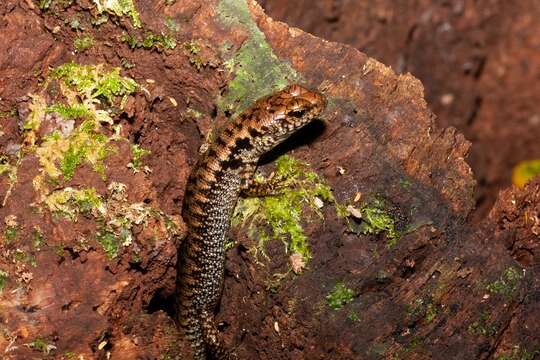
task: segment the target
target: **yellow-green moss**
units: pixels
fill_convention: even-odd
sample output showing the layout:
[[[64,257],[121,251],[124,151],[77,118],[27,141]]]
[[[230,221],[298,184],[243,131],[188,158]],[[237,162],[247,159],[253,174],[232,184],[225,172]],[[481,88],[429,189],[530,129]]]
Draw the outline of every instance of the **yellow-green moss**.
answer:
[[[94,38],[90,35],[83,35],[85,36],[81,36],[74,39],[74,48],[77,53],[83,52],[93,47],[94,45]]]
[[[142,25],[139,14],[134,4],[133,0],[93,0],[97,8],[98,13],[100,14],[104,12],[120,17],[127,15],[131,18],[132,24],[135,27],[141,27]]]
[[[438,313],[438,308],[436,304],[430,299],[426,301],[422,299],[417,299],[408,307],[407,312],[410,317],[415,318],[423,317],[426,323],[431,323],[437,317]]]
[[[185,42],[183,45],[184,49],[189,59],[191,65],[192,65],[199,71],[203,67],[204,61],[200,56],[199,54],[201,51],[201,46],[196,40],[192,40],[188,42]]]
[[[331,309],[336,310],[340,310],[344,306],[354,300],[355,294],[353,290],[349,288],[342,282],[338,282],[333,289],[326,297],[327,304]]]
[[[39,226],[35,226],[32,233],[32,245],[35,251],[40,251],[42,246],[45,244],[45,239],[43,234]]]
[[[137,85],[133,79],[120,76],[120,68],[115,68],[109,71],[105,70],[103,64],[93,65],[81,65],[71,62],[52,69],[46,82],[50,82],[55,79],[60,81],[60,93],[65,98],[64,103],[55,103],[48,105],[41,95],[31,95],[30,113],[24,124],[26,151],[35,151],[41,165],[40,174],[34,180],[34,187],[43,197],[49,193],[48,182],[52,181],[56,183],[69,180],[73,177],[77,168],[85,163],[89,165],[104,178],[105,174],[104,160],[115,149],[110,145],[110,141],[119,137],[115,135],[109,137],[104,134],[103,123],[112,124],[112,118],[106,109],[110,106],[123,106],[129,95],[136,91]],[[55,113],[62,118],[55,121],[60,128],[46,135],[42,139],[38,138],[39,130],[48,113]],[[74,121],[69,119],[80,119],[84,120],[79,126],[73,129]]]
[[[151,154],[151,151],[143,148],[139,145],[138,144],[134,144],[132,145],[131,146],[131,150],[132,156],[131,167],[135,170],[139,170],[142,165],[142,157],[144,157]]]
[[[9,160],[6,156],[0,155],[0,176],[6,176],[8,180],[8,189],[7,191],[9,192],[11,187],[17,182],[17,166],[10,164]]]
[[[105,100],[111,106],[115,97],[121,97],[120,107],[122,108],[128,96],[134,93],[138,88],[137,84],[133,79],[120,76],[120,68],[114,68],[109,71],[104,70],[103,64],[93,65],[82,65],[71,62],[62,65],[51,71],[50,75],[63,81],[67,85],[75,88],[81,95],[87,99],[92,99]]]
[[[64,217],[72,221],[76,221],[79,214],[90,214],[93,212],[96,214],[104,214],[106,210],[103,203],[102,197],[98,194],[94,188],[75,189],[68,187],[61,190],[54,191],[46,197],[43,203],[48,209],[50,211],[57,216]]]
[[[524,276],[522,271],[513,267],[508,267],[502,274],[499,279],[491,283],[486,286],[486,290],[493,294],[500,295],[508,299],[512,298],[512,297],[517,289],[521,280]]]
[[[498,328],[495,322],[490,322],[489,317],[489,313],[485,311],[482,311],[479,316],[478,320],[474,321],[475,322],[470,323],[467,329],[470,334],[474,335],[478,335],[487,337],[491,337],[497,333]]]
[[[56,349],[56,346],[53,345],[48,343],[43,339],[38,337],[38,338],[34,339],[31,343],[24,344],[28,347],[35,350],[47,355],[52,351]]]
[[[282,61],[274,54],[272,49],[266,40],[264,33],[260,30],[251,16],[246,0],[221,0],[215,9],[222,23],[229,27],[235,26],[243,28],[250,34],[239,50],[232,54],[226,53],[223,57],[228,58],[226,65],[235,75],[234,79],[229,83],[226,93],[220,100],[218,104],[221,110],[230,110],[236,115],[248,107],[258,99],[263,96],[283,88],[292,81],[299,81],[300,77],[289,63]]]
[[[385,202],[379,198],[375,198],[362,204],[359,209],[353,208],[360,214],[361,220],[359,226],[355,226],[355,224],[349,221],[349,229],[355,233],[377,235],[381,233],[385,233],[387,240],[387,247],[394,247],[401,236],[401,232],[397,230],[396,222],[387,207]],[[341,205],[338,215],[347,216],[347,208]]]
[[[59,114],[62,118],[67,119],[72,119],[93,118],[92,110],[88,108],[85,104],[74,104],[70,105],[58,103],[52,105],[47,107],[45,111],[47,113],[55,113]]]
[[[166,16],[164,20],[164,22],[166,26],[170,31],[177,32],[179,31],[179,27],[176,21],[172,17],[168,16]]]
[[[6,271],[0,270],[0,293],[2,292],[6,285],[7,281],[8,277],[9,279],[9,275]]]
[[[152,49],[159,51],[166,49],[170,50],[176,48],[177,45],[176,40],[173,36],[165,34],[156,34],[148,32],[141,38],[136,37],[138,36],[128,34],[126,33],[122,35],[121,41],[126,43],[131,49],[137,48],[141,48],[149,50]]]
[[[110,182],[107,195],[99,195],[94,188],[85,188],[77,190],[70,188],[55,191],[48,195],[43,202],[46,208],[54,214],[64,217],[72,221],[76,221],[79,215],[83,214],[92,217],[98,225],[98,229],[95,240],[100,244],[107,255],[111,259],[115,258],[120,251],[122,246],[128,246],[132,243],[133,237],[132,230],[135,225],[143,225],[151,216],[164,222],[167,233],[172,236],[177,233],[178,227],[173,221],[160,211],[152,208],[143,203],[129,203],[127,199],[127,190],[125,185],[117,182]]]
[[[540,354],[540,350],[527,350],[520,345],[514,345],[510,351],[503,355],[496,356],[496,360],[531,360],[535,359],[538,354]],[[539,345],[536,345],[536,348],[539,349],[540,347]]]
[[[0,118],[11,117],[13,117],[17,115],[17,109],[11,109],[13,110],[5,111],[0,111]],[[0,133],[4,133],[1,131],[0,131]],[[0,128],[1,129],[1,126]]]
[[[311,257],[307,237],[304,232],[302,225],[302,221],[305,216],[305,211],[308,207],[322,218],[322,214],[319,208],[323,202],[335,202],[331,189],[321,177],[314,172],[310,171],[308,165],[290,156],[285,155],[276,160],[275,178],[290,186],[284,188],[280,194],[261,198],[246,198],[239,201],[232,218],[233,227],[241,224],[247,226],[249,236],[258,239],[259,243],[257,249],[264,253],[265,245],[268,240],[281,240],[286,244],[287,250],[294,254],[300,254],[305,261]]]
[[[17,238],[18,232],[18,227],[14,226],[7,226],[5,230],[4,231],[4,236],[7,243],[11,243],[12,242]]]
[[[58,130],[45,138],[40,147],[35,150],[44,173],[51,179],[58,179],[61,175],[64,181],[70,180],[73,176],[77,167],[84,163],[91,165],[93,169],[104,177],[105,175],[105,168],[103,162],[107,156],[114,150],[108,143],[110,139],[99,132],[100,126],[95,120],[86,120],[68,136],[64,136]]]

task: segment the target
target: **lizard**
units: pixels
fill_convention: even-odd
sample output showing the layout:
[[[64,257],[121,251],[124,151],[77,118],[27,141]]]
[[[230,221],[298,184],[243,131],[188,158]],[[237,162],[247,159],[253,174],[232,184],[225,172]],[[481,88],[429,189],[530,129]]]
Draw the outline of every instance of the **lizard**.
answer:
[[[205,360],[208,356],[219,359],[235,359],[235,355],[226,351],[218,335],[218,331],[214,322],[214,312],[220,300],[224,281],[225,243],[233,211],[240,196],[262,196],[275,194],[280,188],[279,179],[271,179],[263,183],[255,182],[254,176],[260,156],[272,149],[315,118],[325,109],[326,103],[324,95],[293,83],[282,90],[258,100],[255,104],[227,123],[210,143],[193,167],[187,181],[182,208],[182,216],[187,226],[187,235],[178,247],[178,257],[176,291],[177,320],[191,344],[194,360]]]

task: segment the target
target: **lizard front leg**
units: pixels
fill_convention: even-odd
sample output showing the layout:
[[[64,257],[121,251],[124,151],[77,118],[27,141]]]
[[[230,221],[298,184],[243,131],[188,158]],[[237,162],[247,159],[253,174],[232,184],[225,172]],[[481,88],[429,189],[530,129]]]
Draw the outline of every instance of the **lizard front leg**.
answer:
[[[241,195],[245,197],[260,197],[277,195],[283,192],[284,189],[289,186],[291,182],[288,180],[280,177],[272,176],[270,178],[262,180],[257,180],[255,176],[256,164],[250,164],[246,166],[241,173]]]

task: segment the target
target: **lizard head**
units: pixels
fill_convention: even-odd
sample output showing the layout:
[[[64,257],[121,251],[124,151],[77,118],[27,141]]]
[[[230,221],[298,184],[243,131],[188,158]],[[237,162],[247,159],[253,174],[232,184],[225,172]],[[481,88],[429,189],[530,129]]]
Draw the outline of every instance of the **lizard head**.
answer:
[[[291,135],[297,130],[310,122],[322,112],[326,106],[326,101],[322,94],[307,89],[297,84],[293,84],[280,91],[262,100],[259,104],[259,123],[257,124],[261,133],[266,137],[266,142],[273,141],[272,147],[283,141]]]

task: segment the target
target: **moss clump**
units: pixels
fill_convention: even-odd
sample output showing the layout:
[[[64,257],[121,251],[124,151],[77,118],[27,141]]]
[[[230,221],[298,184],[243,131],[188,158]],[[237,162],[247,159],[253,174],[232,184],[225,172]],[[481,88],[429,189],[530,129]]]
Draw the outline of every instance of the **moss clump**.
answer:
[[[86,188],[77,190],[69,187],[60,190],[54,191],[47,196],[44,201],[44,205],[54,214],[60,217],[64,217],[72,221],[76,221],[79,214],[103,214],[105,210],[102,198],[96,191],[94,188]]]
[[[82,36],[75,38],[74,42],[74,46],[75,52],[80,53],[85,51],[93,47],[94,45],[94,38],[90,35],[84,35],[86,36]]]
[[[122,108],[128,96],[134,93],[137,89],[137,84],[133,79],[120,76],[120,68],[114,68],[109,71],[105,71],[102,64],[94,65],[82,65],[71,62],[62,65],[52,70],[50,74],[53,78],[57,78],[64,81],[66,85],[74,87],[85,99],[92,99],[105,100],[109,105],[113,105],[113,101],[115,97],[121,97],[120,107]]]
[[[38,7],[42,10],[47,10],[51,5],[53,1],[54,0],[39,0],[38,5]]]
[[[32,235],[32,244],[33,248],[37,251],[40,251],[42,246],[45,244],[45,239],[43,234],[41,230],[37,225],[33,230]]]
[[[228,27],[237,26],[243,28],[250,34],[239,50],[232,54],[224,54],[224,57],[229,57],[226,63],[227,67],[236,75],[228,85],[227,91],[218,104],[221,110],[232,110],[233,114],[239,114],[257,100],[263,96],[283,88],[291,81],[300,81],[299,76],[290,64],[279,60],[266,40],[265,36],[251,16],[246,0],[221,0],[217,7],[217,13],[221,21]]]
[[[162,51],[165,49],[173,50],[177,45],[176,40],[173,36],[162,34],[147,33],[144,37],[140,39],[133,35],[125,34],[122,36],[121,41],[126,43],[131,49],[139,48],[148,49],[154,49],[158,51]]]
[[[200,71],[203,66],[204,62],[200,55],[199,54],[201,51],[201,46],[194,40],[189,41],[191,42],[185,42],[183,47],[189,59],[191,65],[192,65],[198,70],[196,71]]]
[[[355,216],[354,217],[362,219],[358,227],[354,222],[349,222],[349,230],[355,233],[367,235],[377,235],[381,233],[385,233],[387,240],[387,247],[394,247],[401,236],[401,232],[397,230],[396,222],[394,218],[383,200],[376,198],[361,205],[360,210],[350,206],[346,209],[342,208],[339,215],[348,216],[347,211]]]
[[[322,214],[319,208],[325,202],[335,202],[331,189],[315,172],[311,172],[306,164],[286,155],[276,159],[275,178],[280,180],[285,185],[294,185],[294,188],[285,187],[280,194],[261,198],[247,198],[239,201],[232,218],[232,226],[247,225],[249,236],[260,239],[257,247],[264,255],[265,243],[270,240],[281,240],[286,244],[287,250],[294,254],[300,254],[305,261],[311,257],[307,237],[304,232],[301,222],[304,217],[304,209],[309,208],[322,218]]]
[[[56,349],[56,346],[53,345],[46,342],[44,339],[40,338],[36,338],[35,340],[30,343],[26,344],[25,345],[32,349],[42,352],[42,353],[47,355],[52,351]]]
[[[25,263],[33,267],[37,267],[37,261],[35,257],[35,256],[26,253],[22,250],[17,248],[13,254],[13,258],[16,262],[21,263]]]
[[[118,254],[121,243],[118,237],[113,233],[106,231],[102,230],[97,233],[96,238],[97,242],[101,245],[106,254],[109,259],[114,259]]]
[[[527,350],[523,348],[519,345],[515,345],[514,347],[513,345],[511,352],[508,353],[504,355],[500,355],[496,357],[496,360],[531,360],[535,359],[538,354],[540,354],[540,350],[532,351],[532,352]]]
[[[331,309],[336,310],[340,310],[344,306],[354,300],[355,294],[353,290],[345,286],[344,282],[338,282],[333,289],[326,297],[327,304]]]
[[[174,18],[170,17],[171,16],[166,16],[164,20],[164,22],[166,26],[170,31],[177,32],[179,31],[179,27]]]
[[[176,223],[161,212],[150,207],[143,203],[129,203],[127,197],[127,190],[124,184],[113,182],[109,186],[107,195],[99,195],[94,188],[86,188],[77,190],[70,188],[55,191],[48,195],[43,202],[47,209],[57,216],[64,217],[75,222],[80,214],[93,217],[99,226],[95,239],[103,248],[109,259],[114,259],[120,251],[121,247],[131,245],[133,241],[133,235],[132,230],[135,225],[143,225],[152,217],[162,224],[167,236],[173,236],[179,231]]]
[[[105,175],[105,169],[103,161],[114,150],[108,143],[110,139],[106,136],[98,132],[100,125],[94,120],[86,120],[68,136],[63,135],[57,131],[46,137],[40,147],[35,150],[37,154],[44,173],[51,179],[58,179],[61,175],[64,181],[70,180],[73,176],[77,167],[84,163],[91,165],[93,169],[104,177]]]
[[[6,241],[7,242],[9,243],[13,241],[17,238],[18,230],[18,228],[16,227],[7,227],[4,232],[4,234]]]
[[[88,164],[104,178],[105,174],[104,160],[113,150],[109,143],[114,137],[104,136],[102,123],[113,123],[108,111],[97,108],[101,106],[114,105],[116,98],[121,97],[119,106],[123,107],[127,97],[137,90],[137,85],[133,79],[120,76],[118,67],[106,72],[102,65],[80,65],[72,62],[61,65],[50,72],[50,77],[47,82],[56,79],[60,81],[60,90],[67,103],[57,103],[48,105],[41,95],[32,95],[31,112],[24,124],[26,146],[31,149],[35,149],[41,165],[41,174],[34,179],[34,188],[44,194],[48,193],[46,179],[56,182],[61,179],[65,181],[72,178],[77,168],[84,163]],[[56,119],[56,124],[61,130],[56,130],[39,140],[37,135],[42,122],[49,118],[45,117],[49,113],[57,113],[62,119]],[[84,120],[77,128],[73,129],[74,121],[68,119],[80,119]],[[41,145],[35,145],[41,140]]]
[[[8,111],[0,111],[0,118],[9,117],[13,117],[17,115],[17,110],[15,109]],[[0,133],[4,134],[3,133],[1,130]]]
[[[6,285],[7,281],[8,277],[9,279],[9,274],[6,272],[2,270],[0,270],[0,293],[2,292]]]
[[[132,157],[131,166],[135,171],[139,170],[142,165],[142,157],[146,156],[151,154],[151,151],[143,148],[139,145],[134,143],[131,147]]]
[[[50,106],[46,108],[45,113],[55,113],[59,114],[62,118],[67,119],[75,119],[92,118],[92,111],[87,107],[83,104],[76,104],[70,105],[57,103]]]
[[[491,337],[497,333],[497,328],[496,324],[489,322],[489,313],[483,311],[480,316],[478,320],[471,323],[468,327],[468,332],[473,335],[478,335],[487,337]]]
[[[521,280],[524,277],[523,272],[513,267],[508,267],[502,274],[499,279],[491,283],[486,286],[486,290],[493,294],[500,295],[508,299],[512,298],[513,295],[517,289]]]
[[[142,25],[139,14],[132,0],[92,0],[96,5],[98,13],[100,14],[104,12],[120,17],[127,15],[131,18],[132,23],[134,27],[140,28]]]
[[[438,313],[437,305],[430,300],[426,301],[422,299],[416,299],[408,308],[407,312],[410,317],[415,318],[423,317],[427,323],[431,323],[436,317]]]
[[[4,237],[6,242],[9,243],[13,241],[17,238],[19,227],[19,225],[17,221],[17,217],[14,215],[9,215],[4,218],[5,229],[4,232]]]
[[[9,160],[6,156],[0,155],[0,176],[7,176],[9,189],[10,188],[17,182],[17,166],[10,164]],[[10,191],[8,188],[8,192]]]

